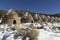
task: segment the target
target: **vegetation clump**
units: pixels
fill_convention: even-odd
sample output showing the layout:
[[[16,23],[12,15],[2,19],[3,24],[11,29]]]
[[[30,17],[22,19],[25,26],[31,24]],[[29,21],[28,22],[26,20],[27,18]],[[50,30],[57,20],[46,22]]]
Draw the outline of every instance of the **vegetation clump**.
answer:
[[[22,36],[22,40],[26,40],[27,36],[29,39],[30,40],[37,40],[38,34],[38,30],[37,32],[36,28],[30,28],[32,29],[26,28],[27,29],[22,28],[20,29],[18,30],[20,31],[16,31],[18,32],[14,35],[14,39],[15,39],[19,36]]]

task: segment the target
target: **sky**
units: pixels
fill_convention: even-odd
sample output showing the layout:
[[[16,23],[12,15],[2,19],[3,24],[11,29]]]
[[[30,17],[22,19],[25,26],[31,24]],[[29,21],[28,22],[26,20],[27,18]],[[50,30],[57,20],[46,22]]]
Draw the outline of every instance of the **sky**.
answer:
[[[42,13],[51,14],[60,13],[60,0],[0,0],[0,10],[7,10],[11,9],[16,10],[25,10],[38,13]]]

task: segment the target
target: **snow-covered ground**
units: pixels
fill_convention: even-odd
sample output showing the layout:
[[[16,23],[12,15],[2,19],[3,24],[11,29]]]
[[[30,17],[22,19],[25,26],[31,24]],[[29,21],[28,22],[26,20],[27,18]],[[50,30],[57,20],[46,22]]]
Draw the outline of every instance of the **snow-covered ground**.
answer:
[[[52,29],[51,25],[52,26],[53,25],[60,26],[60,24],[55,23],[55,24],[48,23],[46,26],[46,24],[42,25],[44,26],[44,29],[37,29],[39,32],[39,34],[37,38],[39,39],[37,40],[60,40],[60,32],[52,32],[51,28]],[[9,26],[7,25],[0,25],[0,40],[14,40],[13,37],[16,31],[11,30]],[[42,26],[37,23],[32,24],[30,23],[24,23],[26,24],[22,24],[21,27],[23,26],[24,27],[33,27],[33,26],[37,27],[41,27]],[[19,37],[15,40],[22,40],[21,37]],[[9,31],[6,31],[7,28],[9,28]],[[11,26],[14,27],[14,25]]]
[[[47,31],[43,29],[38,29],[39,33],[38,40],[60,40],[60,33],[55,33]],[[4,33],[0,33],[0,40],[15,40],[13,39],[14,33],[12,32],[6,32]],[[17,38],[16,40],[21,40],[21,38]]]
[[[60,40],[60,33],[55,33],[47,31],[43,29],[40,29],[39,32],[38,40]]]

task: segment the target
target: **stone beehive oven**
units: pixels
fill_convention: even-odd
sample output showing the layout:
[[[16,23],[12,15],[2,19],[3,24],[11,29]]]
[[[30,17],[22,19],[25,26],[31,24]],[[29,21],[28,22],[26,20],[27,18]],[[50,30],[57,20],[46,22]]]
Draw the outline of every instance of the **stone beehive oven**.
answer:
[[[55,21],[55,17],[52,16],[51,18],[51,22],[54,22]]]
[[[21,22],[24,23],[33,23],[34,22],[33,18],[31,14],[27,12],[25,12],[21,19]]]
[[[51,17],[49,15],[47,16],[48,22],[51,22]]]
[[[48,21],[47,17],[44,15],[41,16],[42,20],[42,24],[44,22],[45,23],[49,22]]]
[[[48,15],[41,14],[43,15],[37,14],[36,13],[34,14],[33,12],[25,11],[20,12],[22,11],[15,11],[11,9],[6,13],[7,14],[3,16],[2,21],[1,23],[4,24],[14,24],[27,23],[40,23],[41,24],[51,22],[51,23],[56,22],[60,22],[60,18]]]
[[[33,16],[34,22],[39,23],[43,22],[42,21],[41,17],[39,16],[41,15],[36,14]]]
[[[4,24],[20,24],[21,22],[21,21],[18,15],[15,11],[11,9],[11,10],[8,11],[7,15],[4,16],[2,22]]]

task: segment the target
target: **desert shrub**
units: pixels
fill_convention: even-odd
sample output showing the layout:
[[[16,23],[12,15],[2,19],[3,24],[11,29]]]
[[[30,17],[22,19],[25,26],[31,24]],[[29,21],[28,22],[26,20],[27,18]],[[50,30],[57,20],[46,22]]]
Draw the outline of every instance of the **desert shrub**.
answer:
[[[53,26],[52,29],[53,32],[56,32],[56,26]]]
[[[26,38],[26,36],[28,32],[28,27],[27,29],[21,28],[16,28],[18,29],[16,35],[15,33],[14,38],[15,40],[18,36],[22,36],[23,37],[22,40],[25,40]]]
[[[36,28],[32,28],[28,34],[30,39],[31,40],[37,40],[38,34],[38,30],[37,32]]]
[[[22,40],[26,40],[26,36],[27,37],[31,38],[28,40],[37,40],[38,32],[36,29],[38,28],[33,27],[35,28],[28,29],[30,28],[24,28],[26,29],[22,28],[19,29],[18,27],[17,34],[14,35],[15,40],[18,36],[23,36],[22,39]]]
[[[18,34],[16,33],[13,38],[16,39],[18,36]]]

